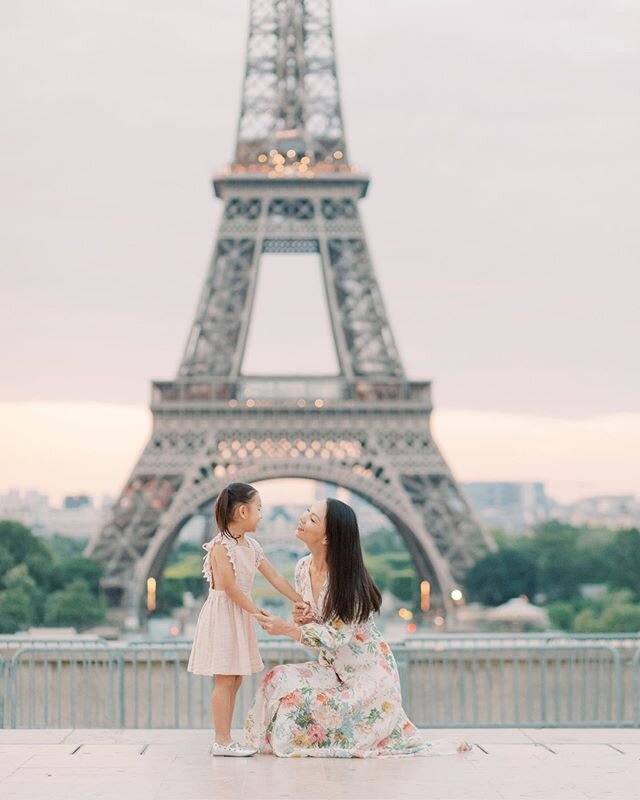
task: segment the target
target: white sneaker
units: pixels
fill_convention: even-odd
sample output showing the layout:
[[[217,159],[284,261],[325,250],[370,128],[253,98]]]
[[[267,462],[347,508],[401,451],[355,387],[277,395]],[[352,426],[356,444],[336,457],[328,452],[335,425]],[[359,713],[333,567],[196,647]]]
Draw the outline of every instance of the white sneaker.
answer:
[[[255,755],[258,752],[256,748],[247,747],[235,741],[231,741],[228,745],[221,745],[214,741],[212,744],[211,755],[214,756],[241,757],[247,757]]]

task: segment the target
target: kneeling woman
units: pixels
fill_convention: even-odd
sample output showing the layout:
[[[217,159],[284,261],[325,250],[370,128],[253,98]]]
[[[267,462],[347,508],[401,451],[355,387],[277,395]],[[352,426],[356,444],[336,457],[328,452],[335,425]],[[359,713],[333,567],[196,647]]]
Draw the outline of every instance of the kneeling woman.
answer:
[[[408,719],[402,707],[399,676],[394,656],[375,624],[373,614],[380,609],[381,597],[364,564],[356,515],[349,506],[335,499],[317,502],[301,517],[296,534],[309,548],[310,554],[297,562],[295,574],[296,589],[308,605],[297,604],[294,624],[265,613],[255,615],[262,628],[271,635],[285,635],[319,652],[318,661],[277,666],[265,675],[245,724],[246,742],[261,752],[284,757],[370,757],[430,754],[434,747],[422,739],[417,729]],[[469,749],[464,743],[458,750]]]

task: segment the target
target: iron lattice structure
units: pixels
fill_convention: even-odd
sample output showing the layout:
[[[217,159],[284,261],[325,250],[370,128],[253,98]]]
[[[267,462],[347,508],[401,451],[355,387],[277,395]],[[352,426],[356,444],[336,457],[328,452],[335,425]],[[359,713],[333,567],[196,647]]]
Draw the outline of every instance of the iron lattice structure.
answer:
[[[252,0],[246,66],[235,160],[214,181],[215,194],[226,203],[212,259],[176,380],[152,384],[153,433],[104,528],[87,550],[105,566],[104,586],[111,606],[138,617],[148,576],[158,577],[183,523],[209,505],[228,481],[302,477],[330,482],[348,488],[372,502],[395,523],[415,561],[420,578],[430,581],[434,608],[452,613],[451,592],[467,569],[491,544],[476,522],[430,432],[430,383],[409,381],[404,372],[372,266],[358,207],[368,188],[368,177],[348,164],[339,96],[329,0]],[[318,253],[340,370],[336,377],[250,377],[241,372],[262,253]]]

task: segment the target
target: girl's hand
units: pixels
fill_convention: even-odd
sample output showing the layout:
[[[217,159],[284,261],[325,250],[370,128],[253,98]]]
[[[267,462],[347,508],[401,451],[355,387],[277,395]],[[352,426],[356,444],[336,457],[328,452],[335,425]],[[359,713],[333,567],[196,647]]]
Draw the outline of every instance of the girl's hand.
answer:
[[[296,602],[294,605],[293,616],[294,622],[298,625],[306,624],[314,619],[314,615],[309,602]]]
[[[289,635],[292,627],[291,624],[266,612],[253,615],[264,631],[271,635]]]
[[[279,617],[275,617],[266,611],[263,614],[253,614],[262,630],[267,632],[271,636],[280,636],[286,632],[287,628],[290,628],[289,623]]]

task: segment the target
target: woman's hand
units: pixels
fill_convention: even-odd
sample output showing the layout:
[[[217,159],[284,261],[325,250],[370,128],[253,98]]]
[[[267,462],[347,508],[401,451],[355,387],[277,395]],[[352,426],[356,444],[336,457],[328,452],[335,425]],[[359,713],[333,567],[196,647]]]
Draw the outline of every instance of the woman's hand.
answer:
[[[295,639],[294,633],[298,631],[292,624],[280,618],[274,616],[266,612],[253,615],[264,631],[273,636],[282,635],[290,636]]]
[[[293,618],[296,625],[302,625],[311,622],[314,618],[314,614],[309,603],[307,602],[296,602],[294,605],[293,614]]]

